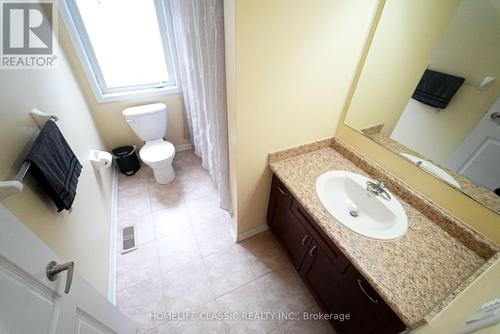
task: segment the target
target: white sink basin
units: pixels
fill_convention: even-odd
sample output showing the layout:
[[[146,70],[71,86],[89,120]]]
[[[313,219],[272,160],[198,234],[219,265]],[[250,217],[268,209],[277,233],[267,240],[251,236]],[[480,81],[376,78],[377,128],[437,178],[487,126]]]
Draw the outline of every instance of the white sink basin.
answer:
[[[345,171],[329,171],[319,176],[316,181],[316,192],[319,199],[326,210],[338,221],[355,232],[370,238],[380,240],[396,240],[404,236],[407,230],[407,217],[403,208],[397,199],[390,192],[386,190],[391,196],[391,200],[386,200],[374,194],[367,192],[366,187],[366,182],[371,180],[361,175]]]
[[[399,153],[404,157],[416,164],[419,167],[435,176],[451,185],[456,188],[461,189],[459,183],[450,175],[446,171],[432,163],[410,154],[404,153]]]

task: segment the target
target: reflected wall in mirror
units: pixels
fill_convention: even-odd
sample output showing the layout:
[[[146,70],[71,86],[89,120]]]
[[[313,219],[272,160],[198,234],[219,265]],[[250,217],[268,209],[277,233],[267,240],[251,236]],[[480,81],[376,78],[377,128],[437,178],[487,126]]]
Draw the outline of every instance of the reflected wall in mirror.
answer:
[[[445,18],[439,16],[430,2],[428,12],[412,12],[411,0],[387,0],[345,119],[346,124],[400,155],[434,176],[500,214],[500,82],[495,78],[500,78],[500,0],[468,0],[456,1],[457,9],[453,17],[444,22]],[[406,26],[404,18],[413,15],[425,15],[426,25]],[[435,34],[436,44],[430,36]]]

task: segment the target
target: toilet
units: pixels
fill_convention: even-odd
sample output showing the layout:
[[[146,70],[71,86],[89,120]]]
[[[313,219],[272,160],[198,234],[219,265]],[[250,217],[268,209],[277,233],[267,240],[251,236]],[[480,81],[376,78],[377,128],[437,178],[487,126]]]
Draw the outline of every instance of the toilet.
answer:
[[[145,145],[139,150],[139,156],[144,163],[153,169],[155,179],[158,184],[167,184],[175,179],[175,175],[172,164],[175,153],[174,145],[163,138],[166,134],[167,126],[167,109],[165,104],[161,103],[155,104],[151,104],[127,108],[123,110],[123,115],[131,128],[134,132],[141,140],[145,141]]]

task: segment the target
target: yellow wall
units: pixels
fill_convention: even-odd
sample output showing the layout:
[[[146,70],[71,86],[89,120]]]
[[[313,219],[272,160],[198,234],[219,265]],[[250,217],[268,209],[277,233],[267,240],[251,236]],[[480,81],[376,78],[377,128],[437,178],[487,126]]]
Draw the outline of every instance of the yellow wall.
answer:
[[[230,109],[230,120],[236,124],[236,144],[231,142],[233,153],[238,159],[232,159],[232,169],[236,171],[237,197],[238,235],[264,223],[270,183],[270,174],[267,168],[267,156],[269,152],[331,136],[334,132],[369,29],[377,1],[359,0],[355,1],[329,0],[309,1],[287,0],[257,0],[251,1],[235,0],[234,40],[227,40],[228,46],[235,45],[235,82],[231,83],[235,90],[235,107]]]
[[[397,128],[401,130],[394,139],[408,147],[443,165],[462,143],[500,95],[500,81],[496,80],[486,91],[481,91],[476,87],[466,84],[462,85],[446,109],[436,113],[436,109],[411,99],[405,110],[404,116],[399,120]],[[500,12],[494,6],[494,2],[487,0],[463,0],[460,6],[429,62],[430,68],[436,70],[460,76],[472,81],[480,81],[486,74],[500,79],[500,67],[498,63],[500,56]],[[420,135],[425,130],[426,136]],[[393,130],[388,128],[389,133]]]
[[[382,88],[388,89],[400,105],[405,105],[408,97],[412,92],[421,75],[419,68],[424,68],[434,48],[428,45],[435,45],[451,20],[460,1],[448,2],[401,0],[391,0],[386,2],[378,25],[362,68],[359,80],[353,83],[354,92],[352,96],[346,120],[353,114],[357,114],[363,111],[374,113],[384,109],[384,105],[392,110],[399,107],[387,97],[377,104],[374,98],[374,91],[383,94],[377,72],[377,61],[387,65],[383,57],[384,48],[388,48],[391,60],[398,70],[390,71]],[[351,128],[341,123],[337,130],[336,136],[347,142],[397,176],[402,178],[410,185],[462,220],[490,238],[500,244],[500,216],[491,211],[402,158],[360,134]],[[407,39],[424,35],[427,41],[419,50],[413,50],[412,59],[407,59],[409,53],[408,48],[402,47],[397,48],[386,41],[390,40],[380,35],[388,34],[393,37],[393,30],[397,28],[397,21],[402,26],[420,27],[420,34],[416,28],[407,28],[411,34]],[[405,63],[411,64],[407,70],[403,70]],[[397,46],[404,42],[398,40]],[[404,76],[398,75],[405,72]]]
[[[166,104],[168,112],[168,125],[166,139],[177,147],[191,143],[185,127],[184,105],[182,95],[180,93],[162,96],[99,104],[96,103],[93,93],[84,86],[87,85],[86,78],[78,74],[78,79],[82,84],[80,85],[86,97],[87,102],[92,112],[104,141],[109,149],[128,144],[134,144],[140,146],[144,144],[132,131],[125,120],[122,114],[123,109],[132,106],[161,102]],[[74,73],[80,73],[77,69]],[[74,70],[77,66],[72,65]]]
[[[76,264],[76,270],[106,297],[108,292],[108,282],[111,210],[111,169],[104,170],[101,174],[94,171],[88,159],[91,149],[103,149],[104,145],[84,98],[76,82],[64,53],[59,51],[57,68],[48,70],[0,70],[0,77],[0,179],[5,180],[14,178],[39,131],[28,112],[35,107],[43,111],[58,114],[60,118],[57,124],[83,166],[83,170],[79,179],[76,197],[71,214],[58,214],[56,208],[30,175],[26,176],[23,192],[5,200],[3,204],[36,234],[42,240],[65,260],[73,260]]]
[[[266,168],[266,159],[269,152],[331,136],[331,125],[339,124],[336,135],[389,170],[481,232],[500,243],[499,217],[495,214],[412,165],[408,162],[348,127],[342,124],[344,103],[348,105],[358,76],[361,70],[357,65],[363,50],[363,45],[376,1],[367,6],[365,1],[259,1],[225,0],[226,48],[227,62],[228,104],[230,132],[230,148],[233,189],[236,182],[237,194],[232,198],[237,198],[238,235],[264,223],[270,175]],[[429,325],[420,329],[421,333],[449,333],[447,329],[460,327],[468,313],[476,309],[477,305],[499,293],[493,285],[499,278],[498,262]],[[403,13],[404,6],[412,6],[420,26],[426,26],[428,15],[443,20],[437,25],[444,29],[460,1],[439,2],[433,1],[391,0],[391,5],[399,7],[399,13]],[[414,88],[434,47],[420,51],[427,54],[415,65],[413,83],[404,85],[410,90]],[[419,6],[434,6],[435,11],[418,12]],[[407,24],[410,16],[400,16],[400,22]],[[400,101],[403,108],[408,100],[409,95]],[[439,34],[432,34],[428,38],[437,40]],[[452,319],[459,308],[461,317]],[[377,82],[374,89],[383,85]]]
[[[418,1],[408,0],[388,1],[386,3],[364,66],[362,76],[363,80],[359,81],[346,118],[346,123],[357,129],[362,129],[376,124],[385,123],[383,133],[389,136],[419,81],[422,74],[427,66],[432,54],[459,4],[460,0],[441,1],[425,0]]]
[[[59,31],[61,46],[65,51],[68,59],[77,81],[95,120],[97,126],[108,149],[128,144],[143,145],[143,142],[137,138],[126,122],[122,114],[122,110],[127,107],[145,104],[161,102],[167,104],[168,116],[168,126],[166,139],[176,146],[190,144],[189,137],[185,130],[185,120],[183,99],[181,93],[171,94],[169,95],[98,104],[88,82],[87,78],[84,73],[79,59],[75,51],[71,39],[61,23]]]
[[[500,0],[463,0],[455,18],[451,23],[450,27],[433,56],[430,62],[431,67],[445,72],[462,76],[468,80],[475,81],[482,80],[485,75],[496,77],[497,79],[487,90],[483,91],[469,85],[463,85],[460,89],[453,102],[442,115],[437,125],[448,135],[439,138],[443,157],[445,161],[465,139],[484,114],[493,104],[500,95],[500,68],[499,64],[500,54]]]
[[[340,138],[395,175],[404,180],[411,186],[425,195],[469,225],[490,238],[500,245],[500,216],[489,210],[416,167],[409,162],[342,123],[340,123],[336,132],[336,137]],[[483,303],[499,295],[500,287],[497,282],[500,281],[500,262],[498,261],[484,273],[447,307],[428,324],[414,331],[419,334],[452,333],[463,326],[465,319]],[[408,13],[416,13],[415,16],[399,14],[404,25],[411,23],[424,29],[427,25],[431,24],[428,17],[421,17],[414,9]],[[434,1],[390,0],[385,3],[383,13],[394,5],[399,6],[404,3],[410,5],[435,6]],[[357,76],[353,83],[351,93],[347,101],[347,110],[360,75],[364,72],[364,68],[359,66]],[[483,334],[497,333],[499,329],[498,325],[477,332]],[[451,19],[453,8],[441,8]],[[371,81],[372,88],[376,90],[379,85],[379,81]],[[363,57],[371,57],[371,44],[369,53],[365,50]],[[409,21],[413,17],[420,17],[420,21]],[[411,88],[411,84],[406,86],[403,82],[401,87]],[[445,7],[450,3],[439,2]],[[379,27],[384,27],[383,22],[379,22]],[[371,106],[367,105],[367,110],[371,110]],[[364,75],[360,81],[365,81]],[[384,14],[380,20],[384,20]],[[418,78],[418,73],[414,73]]]
[[[414,331],[415,334],[430,334],[455,333],[463,327],[465,320],[485,302],[500,296],[500,285],[497,283],[500,282],[500,260],[498,260],[471,285],[434,319],[429,324]],[[500,323],[493,326],[479,330],[474,334],[495,334],[500,333]]]

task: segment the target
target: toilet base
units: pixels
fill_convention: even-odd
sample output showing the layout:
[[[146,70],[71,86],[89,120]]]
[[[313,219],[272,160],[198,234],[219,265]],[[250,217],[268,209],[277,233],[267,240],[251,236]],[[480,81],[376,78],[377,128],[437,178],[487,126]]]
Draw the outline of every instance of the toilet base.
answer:
[[[175,179],[175,173],[172,166],[171,165],[167,167],[157,168],[153,168],[153,171],[156,182],[160,184],[167,184],[171,182]]]

